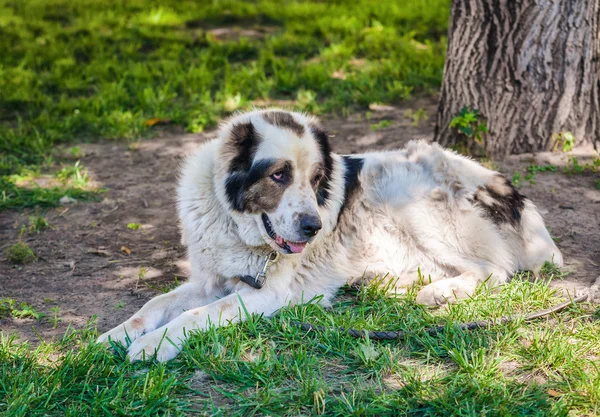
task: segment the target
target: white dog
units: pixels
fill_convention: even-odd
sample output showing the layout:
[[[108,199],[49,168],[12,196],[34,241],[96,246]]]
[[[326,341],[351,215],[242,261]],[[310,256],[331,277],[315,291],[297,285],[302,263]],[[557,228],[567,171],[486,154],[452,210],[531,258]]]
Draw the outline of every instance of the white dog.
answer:
[[[99,342],[132,340],[128,350],[131,360],[154,356],[161,362],[176,357],[188,332],[243,319],[242,302],[248,312],[269,315],[284,306],[309,300],[320,294],[326,304],[342,285],[377,275],[394,275],[399,290],[418,281],[418,269],[432,280],[418,292],[417,302],[434,306],[470,295],[483,280],[500,285],[517,270],[538,271],[546,260],[561,264],[562,258],[534,205],[517,191],[505,177],[451,151],[423,142],[412,142],[403,150],[343,156],[331,152],[327,135],[316,117],[274,109],[237,115],[222,126],[218,138],[206,143],[185,162],[178,190],[179,213],[192,271],[189,281],[169,293],[154,298],[124,323],[99,337]]]

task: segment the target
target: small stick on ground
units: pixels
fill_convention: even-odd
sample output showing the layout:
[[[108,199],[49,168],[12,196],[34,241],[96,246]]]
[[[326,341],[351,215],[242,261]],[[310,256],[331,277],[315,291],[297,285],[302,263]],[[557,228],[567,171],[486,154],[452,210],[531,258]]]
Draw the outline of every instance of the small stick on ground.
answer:
[[[543,310],[536,311],[528,314],[518,314],[500,317],[496,319],[476,321],[466,323],[462,323],[457,326],[464,330],[470,330],[490,327],[518,320],[529,321],[562,311],[569,306],[574,304],[583,302],[588,299],[588,295],[585,294]],[[345,333],[353,337],[362,338],[367,338],[377,340],[401,340],[405,339],[409,332],[401,331],[372,331],[341,328],[334,329],[302,322],[290,322],[292,326],[299,327],[306,331],[323,331],[334,330],[341,333]],[[424,329],[424,332],[434,336],[444,331],[445,326],[441,325]]]

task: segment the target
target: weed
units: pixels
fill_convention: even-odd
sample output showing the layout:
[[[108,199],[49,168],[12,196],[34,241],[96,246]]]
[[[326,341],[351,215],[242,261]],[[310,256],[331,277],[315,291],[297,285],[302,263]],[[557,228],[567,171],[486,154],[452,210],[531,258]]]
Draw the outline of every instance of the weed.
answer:
[[[59,325],[62,320],[59,316],[60,312],[60,308],[59,306],[55,306],[50,309],[50,310],[53,314],[51,319],[50,320],[52,324],[54,329],[56,329]]]
[[[148,271],[146,267],[140,267],[138,271],[138,279],[143,280],[145,277]]]
[[[512,181],[513,185],[518,188],[520,188],[522,184],[522,177],[520,172],[518,171],[517,171],[513,174]]]
[[[71,184],[73,187],[82,189],[86,188],[89,184],[88,174],[86,169],[80,164],[80,161],[78,161],[72,166],[65,166],[60,170],[55,173],[55,177],[64,185]]]
[[[37,256],[33,251],[26,243],[22,242],[18,242],[6,248],[5,254],[9,262],[16,264],[26,264],[35,262],[37,260]]]
[[[0,299],[0,317],[11,316],[15,318],[34,318],[35,320],[39,320],[45,316],[45,314],[37,311],[30,305],[24,302],[20,303],[17,307],[15,299],[2,298],[4,299]]]
[[[118,310],[119,309],[121,309],[125,307],[126,305],[127,304],[123,301],[121,301],[117,303],[114,307],[114,308]]]
[[[576,140],[574,135],[570,132],[560,132],[552,135],[553,143],[554,143],[553,147],[553,151],[556,151],[560,147],[563,153],[571,151],[575,145]]]
[[[419,125],[421,121],[425,121],[429,119],[429,115],[428,115],[426,110],[422,108],[420,108],[413,112],[410,108],[405,111],[403,116],[408,119],[412,119],[412,125],[416,127],[419,126]]]
[[[21,235],[25,233],[25,232],[30,233],[39,233],[48,228],[53,228],[49,223],[45,217],[37,215],[39,216],[28,216],[28,226],[23,225],[21,228]]]
[[[139,223],[128,223],[127,226],[128,229],[134,230],[138,230],[142,225]]]
[[[394,121],[388,120],[381,120],[381,121],[375,124],[371,124],[370,126],[373,131],[384,129],[389,127],[392,126],[393,122]]]
[[[577,157],[570,157],[567,164],[564,169],[566,173],[571,174],[580,174],[584,172],[585,170],[585,166],[580,165]]]
[[[525,180],[529,181],[531,184],[535,184],[536,182],[534,178],[536,173],[539,172],[555,172],[557,171],[557,167],[553,165],[549,164],[551,165],[540,166],[536,165],[531,165],[527,167],[527,172],[528,172],[525,177]]]
[[[487,128],[485,120],[480,120],[480,112],[476,109],[470,109],[467,105],[461,109],[458,115],[451,120],[449,127],[456,129],[458,133],[466,137],[470,141],[474,141],[482,145],[484,141],[484,134],[487,133]]]
[[[10,316],[13,309],[17,302],[13,299],[7,298],[0,298],[0,318]]]
[[[29,304],[23,302],[16,308],[12,310],[12,316],[16,318],[32,318],[36,320],[39,320],[46,315],[45,314],[37,311]]]
[[[568,272],[562,271],[555,263],[546,261],[542,266],[540,270],[540,276],[547,280],[551,280],[556,278],[559,279],[564,279],[568,274]]]
[[[137,290],[139,286],[140,281],[143,281],[145,278],[148,271],[149,270],[145,267],[140,267],[138,271],[138,274],[135,286],[136,291]]]
[[[586,172],[598,172],[600,169],[600,157],[597,157],[590,162],[591,163],[580,164],[577,157],[572,156],[569,159],[567,164],[564,169],[564,173],[577,175],[578,174],[582,174]]]

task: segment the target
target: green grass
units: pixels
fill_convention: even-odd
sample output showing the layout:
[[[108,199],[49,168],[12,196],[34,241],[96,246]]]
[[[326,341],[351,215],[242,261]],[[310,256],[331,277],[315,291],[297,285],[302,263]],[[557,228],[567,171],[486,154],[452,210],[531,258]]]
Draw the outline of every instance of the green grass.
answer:
[[[26,233],[39,233],[46,229],[53,228],[50,224],[45,217],[39,215],[37,216],[29,216],[28,220],[29,226],[21,225],[21,234]]]
[[[18,305],[14,299],[6,298],[2,298],[0,301],[0,318],[4,317],[25,318],[32,318],[36,320],[42,319],[45,315],[44,313],[37,311],[31,306],[27,303],[23,302]]]
[[[527,175],[525,175],[525,180],[529,181],[532,185],[536,183],[535,176],[537,172],[557,172],[557,167],[554,165],[549,164],[549,165],[540,166],[538,165],[529,165],[527,168]]]
[[[462,331],[455,323],[544,308],[560,301],[547,284],[517,277],[499,291],[482,288],[473,298],[441,310],[429,310],[414,303],[415,292],[396,298],[386,297],[381,290],[371,287],[358,290],[346,289],[344,298],[329,311],[315,304],[284,308],[270,320],[254,316],[246,322],[195,334],[177,359],[167,364],[129,364],[121,347],[112,353],[93,343],[97,335],[93,324],[81,331],[69,331],[63,338],[31,348],[5,335],[0,344],[0,412],[3,416],[162,415],[266,415],[279,416],[316,415],[340,416],[355,415],[385,416],[402,415],[431,416],[566,416],[597,415],[600,411],[600,372],[596,361],[600,352],[600,322],[589,304],[573,306],[555,316],[529,323],[517,322],[475,331]],[[407,330],[409,334],[407,340],[382,342],[352,338],[335,331],[307,333],[290,324],[294,321],[303,321],[332,328],[341,326],[366,329]],[[446,322],[445,333],[432,336],[423,332],[424,327]]]
[[[8,261],[15,264],[26,264],[34,262],[37,260],[37,257],[33,250],[25,243],[21,242],[16,243],[11,245],[5,250],[5,255]]]
[[[163,124],[175,125],[196,133],[233,111],[277,100],[306,111],[343,113],[374,103],[392,103],[436,89],[441,81],[450,0],[304,2],[300,1],[216,1],[0,0],[0,169],[0,209],[60,205],[60,198],[93,199],[98,195],[79,159],[83,157],[79,144],[100,139],[131,140],[131,150]],[[414,304],[415,292],[392,300],[376,288],[348,289],[331,311],[312,304],[284,309],[270,320],[255,316],[246,322],[195,334],[177,359],[167,364],[129,364],[121,347],[113,353],[94,343],[97,333],[94,324],[33,348],[4,333],[0,340],[0,416],[285,415],[317,415],[514,416],[593,415],[600,414],[600,372],[596,364],[600,353],[600,314],[589,305],[574,306],[556,316],[531,323],[514,323],[470,332],[457,329],[456,323],[545,308],[559,301],[548,285],[516,278],[498,292],[483,288],[471,299],[441,310],[429,310]],[[320,326],[409,331],[406,341],[382,342],[354,339],[334,331],[305,333],[290,323],[303,320]],[[57,327],[62,319],[58,305],[43,313],[13,299],[0,299],[0,316],[5,320],[39,320]],[[33,233],[49,227],[44,217],[32,217],[23,232]],[[243,29],[246,36],[225,38],[215,35],[216,28]],[[423,328],[445,322],[446,332],[433,336],[423,333]],[[26,246],[11,247],[18,256],[29,254]],[[574,161],[572,173],[588,169]],[[561,272],[548,267],[544,274],[561,276]],[[145,269],[140,268],[138,282],[144,283]],[[385,121],[373,125],[374,130],[385,127]],[[113,308],[122,309],[126,303],[120,300]],[[47,181],[43,187],[35,182],[42,177]],[[417,125],[422,114],[411,115]]]
[[[371,124],[370,126],[371,130],[375,131],[387,128],[393,125],[393,121],[391,120],[381,120],[381,121],[375,124]]]
[[[80,188],[62,184],[53,188],[24,189],[14,177],[33,171],[53,172],[65,157],[78,158],[80,149],[75,145],[67,155],[58,148],[60,144],[106,139],[132,140],[151,135],[156,126],[166,123],[177,125],[191,132],[201,131],[232,111],[275,100],[285,100],[290,106],[315,112],[343,112],[377,102],[387,103],[400,101],[415,93],[435,90],[441,83],[450,0],[400,0],[381,2],[345,0],[330,3],[317,1],[222,1],[136,0],[126,1],[92,0],[83,2],[72,0],[0,0],[0,119],[0,209],[57,204],[61,196],[83,199]],[[220,27],[232,30],[228,35],[213,31]]]

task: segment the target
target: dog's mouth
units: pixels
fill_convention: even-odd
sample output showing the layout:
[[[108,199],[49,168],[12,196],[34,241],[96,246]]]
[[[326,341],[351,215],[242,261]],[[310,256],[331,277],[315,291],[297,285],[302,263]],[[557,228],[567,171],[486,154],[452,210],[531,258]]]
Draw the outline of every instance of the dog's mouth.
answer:
[[[274,230],[271,222],[267,215],[263,212],[262,217],[263,224],[268,235],[273,241],[287,253],[301,253],[307,245],[308,241],[300,242],[295,242],[287,240],[276,234]]]

